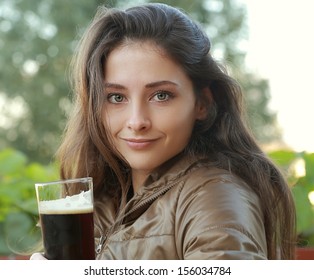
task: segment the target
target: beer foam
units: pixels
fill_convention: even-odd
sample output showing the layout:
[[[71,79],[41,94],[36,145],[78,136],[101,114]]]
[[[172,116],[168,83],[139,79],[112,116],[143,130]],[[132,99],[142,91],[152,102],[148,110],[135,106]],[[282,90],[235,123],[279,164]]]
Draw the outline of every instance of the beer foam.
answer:
[[[83,191],[79,194],[71,196],[66,196],[65,198],[47,201],[39,201],[39,214],[69,214],[84,213],[88,213],[93,212],[93,204],[91,196],[90,190],[85,192]]]

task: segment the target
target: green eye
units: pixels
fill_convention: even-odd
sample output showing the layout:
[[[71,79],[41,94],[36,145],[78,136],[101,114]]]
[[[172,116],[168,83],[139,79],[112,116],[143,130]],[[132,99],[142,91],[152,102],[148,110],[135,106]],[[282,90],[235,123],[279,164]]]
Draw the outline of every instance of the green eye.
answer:
[[[156,96],[158,100],[163,101],[169,98],[168,97],[169,95],[167,93],[163,92],[159,93],[156,95]]]
[[[122,95],[118,94],[111,94],[109,95],[108,96],[108,101],[112,103],[120,103],[124,101],[124,97]]]
[[[156,93],[153,98],[154,100],[160,102],[164,101],[168,101],[172,96],[172,94],[168,92],[164,91],[160,91]]]

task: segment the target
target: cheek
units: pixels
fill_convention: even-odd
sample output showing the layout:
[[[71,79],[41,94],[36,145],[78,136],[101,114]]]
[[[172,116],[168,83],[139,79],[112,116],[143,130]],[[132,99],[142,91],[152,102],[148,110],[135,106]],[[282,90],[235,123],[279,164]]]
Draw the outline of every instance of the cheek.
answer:
[[[113,123],[114,123],[113,119],[108,112],[104,109],[103,108],[102,115],[102,124],[105,130],[109,135],[113,135],[113,133],[112,129],[114,129]]]
[[[118,129],[116,124],[115,123],[119,120],[115,120],[115,118],[111,116],[109,117],[110,114],[104,110],[103,109],[102,116],[102,124],[104,128],[107,139],[107,146],[111,148],[113,152],[118,153],[117,145],[117,141],[116,136],[118,133]]]
[[[191,111],[185,111],[181,109],[181,110],[169,115],[163,115],[161,114],[159,118],[163,118],[163,125],[164,129],[168,132],[168,135],[171,135],[176,138],[184,137],[186,138],[190,136],[194,127],[195,119],[194,111],[190,110]]]

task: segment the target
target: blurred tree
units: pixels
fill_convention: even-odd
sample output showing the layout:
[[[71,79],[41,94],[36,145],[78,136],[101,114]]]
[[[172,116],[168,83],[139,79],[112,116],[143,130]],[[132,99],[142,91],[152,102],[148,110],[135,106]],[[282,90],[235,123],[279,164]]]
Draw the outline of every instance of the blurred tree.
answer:
[[[96,8],[105,2],[100,0],[91,0],[87,1],[81,0],[72,1],[54,0],[44,0],[40,1],[34,0],[23,1],[17,0],[1,1],[0,8],[0,46],[1,50],[0,65],[0,93],[4,104],[1,111],[3,115],[0,121],[0,148],[8,144],[26,153],[31,159],[45,162],[50,161],[58,145],[61,133],[64,128],[67,115],[71,107],[70,87],[67,78],[67,68],[77,41],[78,36],[90,21],[95,13]],[[111,0],[109,5],[115,5],[115,1]]]
[[[3,0],[0,4],[0,47],[1,51],[0,64],[0,147],[11,146],[26,153],[29,158],[45,163],[51,160],[60,140],[60,136],[64,128],[67,115],[71,107],[71,91],[67,78],[67,70],[71,56],[76,45],[78,37],[92,18],[97,7],[102,4],[110,6],[123,6],[153,1],[91,0],[87,1],[83,0],[68,1],[58,0],[30,0],[26,1],[18,0]],[[278,131],[275,126],[276,115],[270,112],[267,107],[269,96],[267,82],[259,79],[250,73],[246,73],[244,62],[245,54],[240,48],[241,38],[243,38],[245,11],[244,7],[235,1],[229,0],[201,0],[197,1],[181,0],[163,1],[164,2],[184,9],[196,19],[203,23],[213,43],[213,53],[222,61],[226,61],[228,66],[234,75],[238,77],[246,93],[249,111],[249,120],[256,136],[263,142],[278,137]]]

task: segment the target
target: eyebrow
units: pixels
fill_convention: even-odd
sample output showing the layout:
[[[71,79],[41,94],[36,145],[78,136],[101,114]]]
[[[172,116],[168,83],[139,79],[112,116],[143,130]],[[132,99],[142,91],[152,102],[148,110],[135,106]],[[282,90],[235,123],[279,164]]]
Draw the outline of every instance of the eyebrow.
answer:
[[[162,81],[153,82],[146,85],[145,87],[148,88],[152,88],[164,85],[171,85],[178,86],[178,84],[174,82],[166,80],[162,80]]]
[[[125,89],[125,87],[119,84],[113,83],[105,83],[105,88],[110,88],[121,89]]]
[[[178,86],[178,84],[174,82],[166,80],[161,80],[163,81],[158,81],[150,83],[149,82],[146,86],[145,84],[145,88],[153,88],[164,85],[171,85]],[[126,87],[120,84],[114,83],[105,83],[105,87],[108,88],[122,89],[126,89]]]

